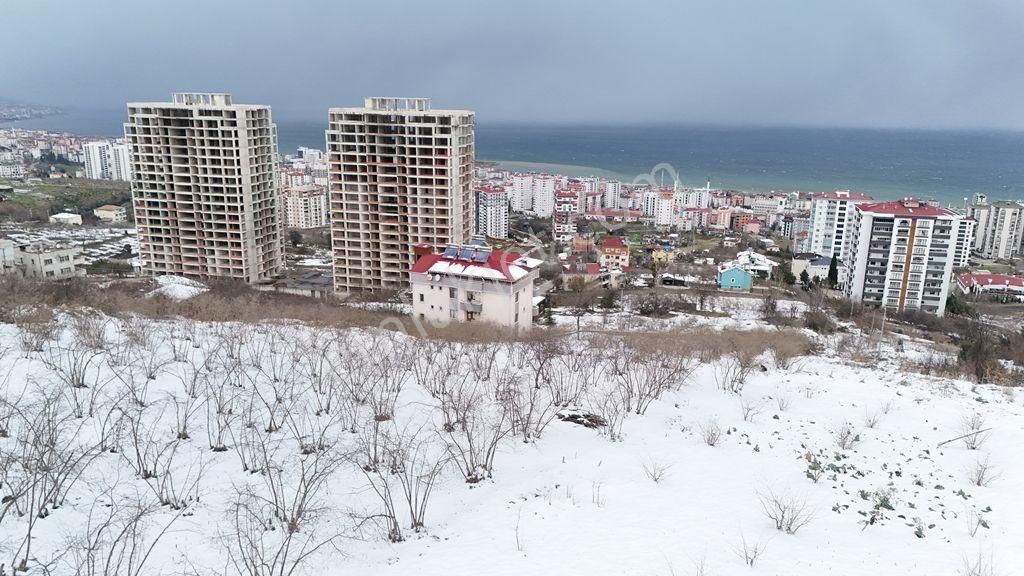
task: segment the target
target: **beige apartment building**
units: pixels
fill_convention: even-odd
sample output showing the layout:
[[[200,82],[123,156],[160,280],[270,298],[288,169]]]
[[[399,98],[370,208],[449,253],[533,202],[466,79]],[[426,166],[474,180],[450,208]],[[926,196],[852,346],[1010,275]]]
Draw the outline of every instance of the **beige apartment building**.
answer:
[[[304,229],[318,228],[327,226],[328,221],[327,198],[327,193],[324,188],[315,184],[304,184],[285,188],[282,194],[284,207],[283,211],[285,218],[285,226],[289,228]]]
[[[171,102],[129,102],[125,136],[130,146],[133,165],[132,192],[143,272],[156,275],[173,274],[191,277],[225,277],[255,282],[280,274],[283,264],[283,240],[277,180],[277,134],[269,106],[234,104],[229,94],[201,93],[175,93]]]
[[[334,286],[336,292],[406,288],[415,258],[413,246],[419,244],[439,246],[463,243],[471,237],[474,226],[472,176],[474,157],[474,113],[466,110],[434,110],[426,98],[366,98],[364,107],[330,109],[326,139],[329,173],[329,194],[334,262]]]

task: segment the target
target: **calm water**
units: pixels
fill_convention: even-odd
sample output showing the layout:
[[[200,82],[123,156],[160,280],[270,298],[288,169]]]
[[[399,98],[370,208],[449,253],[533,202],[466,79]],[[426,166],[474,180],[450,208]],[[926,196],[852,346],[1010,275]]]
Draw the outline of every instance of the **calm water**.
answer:
[[[692,126],[542,126],[486,124],[478,118],[477,135],[478,159],[503,161],[515,169],[540,169],[576,175],[596,174],[631,181],[638,175],[647,174],[659,163],[671,164],[686,184],[701,185],[710,177],[713,186],[746,190],[823,191],[846,188],[883,199],[914,196],[958,204],[977,191],[995,198],[1024,199],[1024,133],[831,129],[700,127]],[[71,110],[67,115],[14,123],[22,127],[65,131],[83,135],[114,136],[121,135],[122,111]],[[277,116],[280,150],[286,154],[301,146],[324,148],[323,122],[285,119]]]

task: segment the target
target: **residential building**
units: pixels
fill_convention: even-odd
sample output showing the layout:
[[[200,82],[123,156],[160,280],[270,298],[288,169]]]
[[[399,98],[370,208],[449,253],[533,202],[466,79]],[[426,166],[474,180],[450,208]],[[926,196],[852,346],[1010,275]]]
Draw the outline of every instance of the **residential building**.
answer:
[[[127,211],[125,207],[112,205],[103,205],[93,210],[93,213],[96,218],[104,222],[111,223],[122,223],[127,222]]]
[[[974,238],[972,245],[972,250],[981,254],[984,250],[988,239],[989,223],[992,207],[987,200],[987,196],[980,194],[975,194],[974,202],[966,207],[965,213],[966,217],[972,219],[976,222]]]
[[[334,284],[336,293],[368,290],[399,289],[408,285],[409,271],[416,260],[413,247],[419,243],[438,246],[463,243],[471,236],[475,224],[472,182],[474,155],[474,113],[466,110],[433,110],[427,98],[371,98],[366,99],[363,107],[330,108],[327,136],[331,225],[334,257]]]
[[[629,267],[630,263],[630,251],[628,247],[620,236],[609,235],[603,239],[598,248],[598,262],[601,268],[612,270],[620,270]]]
[[[845,246],[850,223],[853,216],[853,206],[860,203],[871,201],[871,197],[846,191],[837,191],[832,193],[816,194],[811,196],[810,223],[807,251],[828,256],[835,254],[841,259],[846,259]]]
[[[509,197],[511,211],[518,212],[532,211],[533,207],[533,185],[534,175],[526,173],[524,174],[513,174],[511,178],[511,193]]]
[[[483,322],[520,331],[530,330],[532,323],[533,287],[541,261],[492,249],[479,238],[473,238],[469,244],[447,246],[443,253],[434,253],[431,247],[423,244],[420,248],[421,254],[409,273],[412,292],[414,317],[432,324],[446,324],[450,322]]]
[[[751,249],[744,251],[738,252],[734,260],[724,263],[733,266],[738,267],[746,271],[764,278],[770,277],[773,269],[779,265],[778,263],[765,256]]]
[[[26,168],[23,164],[17,163],[13,163],[11,164],[0,164],[0,178],[21,179],[25,177],[26,173]]]
[[[603,207],[613,209],[619,208],[619,202],[622,192],[622,182],[612,180],[603,182]]]
[[[48,220],[50,224],[71,225],[79,226],[83,224],[82,215],[70,213],[62,212],[50,216]]]
[[[85,166],[85,177],[91,179],[102,180],[131,181],[131,160],[129,146],[122,142],[100,141],[94,141],[82,144],[82,153]]]
[[[76,267],[76,260],[81,252],[81,247],[51,243],[40,242],[16,246],[12,251],[7,248],[2,248],[5,271],[14,271],[27,278],[34,278],[48,280],[62,280],[82,275],[85,271]],[[8,268],[8,259],[13,251],[13,258],[12,268]]]
[[[555,204],[552,216],[552,234],[555,241],[562,242],[566,242],[571,241],[576,232],[576,212],[578,200],[576,191],[563,190],[555,193]]]
[[[832,260],[832,256],[825,256],[814,254],[805,253],[794,255],[791,265],[791,273],[799,279],[802,272],[806,271],[810,279],[826,283]],[[848,279],[848,270],[843,261],[837,258],[837,282],[840,287],[845,287]]]
[[[972,241],[977,230],[977,222],[969,217],[958,220],[958,225],[955,234],[954,260],[953,265],[954,269],[962,269],[970,266],[970,258],[974,242]]]
[[[505,187],[494,187],[484,186],[477,188],[475,192],[476,208],[476,233],[490,238],[505,239],[509,238],[509,199]]]
[[[555,194],[557,187],[557,181],[555,177],[547,174],[538,174],[533,176],[532,185],[532,210],[538,217],[543,218],[551,217],[555,206]]]
[[[326,188],[310,183],[285,188],[282,194],[284,209],[284,226],[289,228],[302,229],[320,228],[328,225],[329,221],[328,210],[327,193]]]
[[[1019,277],[1000,274],[993,274],[985,270],[979,270],[972,273],[965,273],[957,276],[957,286],[961,293],[973,295],[991,294],[1004,295],[1024,296],[1024,279]]]
[[[1020,252],[1022,237],[1024,233],[1024,205],[1018,202],[1002,201],[990,203],[983,243],[980,252],[983,257],[993,259],[1010,259]]]
[[[16,263],[16,246],[14,242],[6,238],[0,238],[0,274],[9,273],[16,271],[15,265]]]
[[[941,316],[944,312],[956,255],[957,231],[963,216],[945,208],[924,204],[912,198],[891,202],[860,203],[856,206],[846,251],[849,276],[845,291],[848,298],[899,312],[918,309]]]
[[[234,104],[229,94],[201,93],[175,93],[170,102],[129,102],[125,131],[133,163],[132,191],[143,273],[172,274],[198,278],[215,277],[233,278],[252,283],[277,276],[283,269],[283,233],[277,171],[277,132],[269,105]]]
[[[720,265],[717,272],[716,279],[719,288],[724,290],[741,291],[748,291],[752,289],[753,281],[753,274],[737,265],[731,262]]]

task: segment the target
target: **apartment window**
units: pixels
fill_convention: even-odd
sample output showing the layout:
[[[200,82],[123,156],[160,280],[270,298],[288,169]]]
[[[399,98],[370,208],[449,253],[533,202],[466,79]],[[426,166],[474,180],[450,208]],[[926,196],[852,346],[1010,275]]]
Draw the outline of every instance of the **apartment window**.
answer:
[[[422,302],[424,301],[424,295],[425,294],[421,293],[419,295],[419,301]]]
[[[453,299],[457,298],[457,289],[455,288],[449,288],[449,296],[452,300]]]
[[[51,258],[47,259],[44,259],[44,265],[49,265],[53,264],[53,259]]]
[[[518,303],[520,299],[520,294],[521,293],[517,292],[515,294],[515,302]]]
[[[48,277],[52,277],[55,275],[54,271],[46,271],[45,275]]]

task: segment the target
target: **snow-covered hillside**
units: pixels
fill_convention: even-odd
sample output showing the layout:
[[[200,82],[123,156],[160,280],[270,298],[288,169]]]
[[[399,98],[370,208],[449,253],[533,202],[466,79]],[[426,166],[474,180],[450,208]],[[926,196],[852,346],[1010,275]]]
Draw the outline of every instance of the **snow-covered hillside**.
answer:
[[[20,326],[0,324],[0,574],[23,562],[29,574],[383,574],[406,575],[553,574],[610,575],[771,574],[776,575],[959,574],[968,563],[1011,576],[1024,564],[1024,500],[1017,494],[1024,483],[1024,394],[899,372],[903,356],[921,353],[911,341],[873,366],[855,365],[831,353],[836,342],[822,343],[820,355],[797,357],[765,352],[753,361],[736,340],[713,331],[760,328],[753,322],[702,318],[699,326],[665,322],[662,331],[625,337],[618,321],[615,332],[519,342],[476,345],[423,340],[383,330],[327,330],[291,324],[242,325],[119,319],[78,311],[51,322],[26,314]],[[798,332],[749,332],[742,341],[798,340]],[[796,516],[778,530],[765,508]],[[606,320],[594,316],[583,323],[597,333]]]

